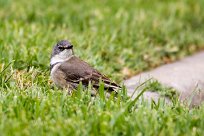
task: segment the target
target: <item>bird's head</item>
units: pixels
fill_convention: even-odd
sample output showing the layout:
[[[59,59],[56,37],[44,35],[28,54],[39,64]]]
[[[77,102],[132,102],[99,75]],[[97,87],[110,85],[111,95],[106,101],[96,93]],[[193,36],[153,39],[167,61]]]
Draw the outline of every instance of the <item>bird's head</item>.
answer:
[[[73,49],[73,45],[68,41],[66,40],[62,40],[58,42],[53,48],[51,58],[51,65],[53,64],[67,60],[69,58],[74,55]]]

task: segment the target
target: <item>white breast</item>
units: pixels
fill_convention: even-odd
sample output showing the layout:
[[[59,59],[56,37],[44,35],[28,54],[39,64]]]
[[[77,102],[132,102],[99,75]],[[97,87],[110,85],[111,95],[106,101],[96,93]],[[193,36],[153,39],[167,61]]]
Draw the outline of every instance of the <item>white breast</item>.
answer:
[[[61,64],[62,63],[59,63],[55,65],[54,66],[51,70],[51,77],[53,80],[53,75],[54,73],[58,68]]]

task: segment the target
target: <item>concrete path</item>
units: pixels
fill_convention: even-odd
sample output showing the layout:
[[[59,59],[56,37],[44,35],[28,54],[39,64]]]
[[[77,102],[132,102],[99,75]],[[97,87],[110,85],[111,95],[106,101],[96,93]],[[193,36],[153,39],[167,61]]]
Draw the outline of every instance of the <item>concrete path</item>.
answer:
[[[168,87],[172,87],[176,89],[180,95],[180,100],[190,102],[192,106],[196,106],[201,104],[204,100],[204,52],[201,52],[197,54],[183,59],[174,63],[170,64],[164,65],[148,72],[145,72],[131,78],[125,81],[125,83],[124,83],[128,90],[128,94],[131,95],[134,91],[135,88],[143,82],[151,78],[153,78],[157,80],[162,84]],[[160,98],[159,93],[149,91],[144,93],[144,98],[158,100],[156,99]]]

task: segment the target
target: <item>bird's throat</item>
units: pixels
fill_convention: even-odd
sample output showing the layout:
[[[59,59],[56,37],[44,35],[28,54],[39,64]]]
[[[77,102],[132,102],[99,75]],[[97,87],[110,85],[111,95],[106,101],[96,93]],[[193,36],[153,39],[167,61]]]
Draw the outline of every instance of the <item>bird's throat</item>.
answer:
[[[68,49],[65,50],[56,55],[51,58],[51,60],[50,65],[54,65],[54,64],[63,62],[69,60],[74,54],[73,55],[73,50],[71,49],[66,50]]]

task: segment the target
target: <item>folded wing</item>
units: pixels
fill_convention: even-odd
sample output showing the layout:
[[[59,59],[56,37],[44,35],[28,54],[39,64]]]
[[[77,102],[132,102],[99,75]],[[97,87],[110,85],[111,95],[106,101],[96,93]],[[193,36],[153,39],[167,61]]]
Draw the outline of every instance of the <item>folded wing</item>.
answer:
[[[66,75],[66,81],[69,82],[74,83],[78,83],[82,82],[83,85],[88,86],[89,82],[91,82],[93,86],[93,87],[98,88],[100,80],[102,80],[104,83],[104,87],[110,91],[115,91],[120,88],[121,88],[120,86],[113,82],[105,76],[103,75],[95,69],[90,66],[89,64],[74,56],[69,59],[69,60],[64,63],[60,65],[59,69],[65,73]]]

